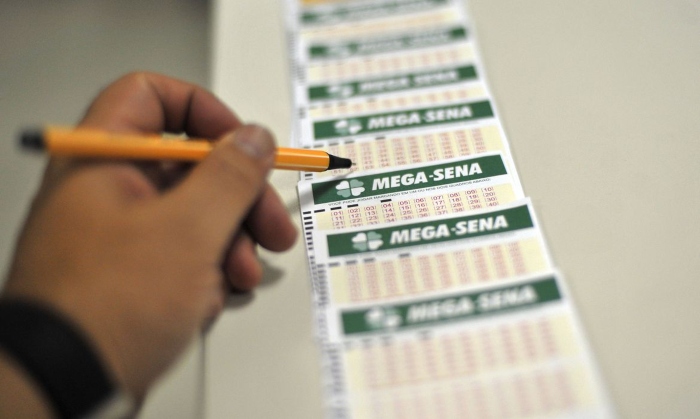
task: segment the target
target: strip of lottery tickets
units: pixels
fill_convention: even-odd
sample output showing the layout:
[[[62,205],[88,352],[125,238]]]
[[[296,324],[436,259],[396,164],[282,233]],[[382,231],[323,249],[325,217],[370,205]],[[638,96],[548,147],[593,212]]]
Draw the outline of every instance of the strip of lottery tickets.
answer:
[[[293,98],[292,146],[319,149],[354,160],[352,169],[301,174],[298,189],[313,295],[315,319],[324,374],[328,418],[607,418],[615,416],[565,283],[553,264],[532,202],[524,195],[507,139],[486,81],[467,8],[457,0],[285,0]]]

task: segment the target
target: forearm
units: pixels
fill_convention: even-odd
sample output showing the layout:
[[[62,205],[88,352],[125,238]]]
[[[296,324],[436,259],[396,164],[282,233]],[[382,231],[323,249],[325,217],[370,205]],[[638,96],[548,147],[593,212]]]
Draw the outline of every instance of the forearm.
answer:
[[[55,417],[38,386],[14,360],[0,349],[0,417],[5,418],[50,418]]]

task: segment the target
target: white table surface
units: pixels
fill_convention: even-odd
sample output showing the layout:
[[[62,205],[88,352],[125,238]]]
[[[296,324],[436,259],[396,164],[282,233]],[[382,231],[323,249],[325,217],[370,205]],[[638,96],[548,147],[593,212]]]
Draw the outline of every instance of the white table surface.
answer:
[[[557,266],[563,271],[618,414],[625,418],[700,417],[700,332],[698,327],[700,288],[700,220],[700,116],[700,3],[696,0],[593,0],[589,2],[474,0],[470,3],[489,82],[508,136],[525,193],[531,196]],[[210,21],[206,1],[93,1],[31,2],[3,2],[0,18],[0,155],[0,267],[7,267],[15,235],[39,177],[42,162],[15,151],[13,134],[26,123],[75,121],[98,88],[125,71],[147,69],[210,85],[246,120],[268,124],[283,145],[288,139],[290,116],[287,64],[280,0],[216,0]],[[140,417],[147,418],[318,418],[322,416],[322,389],[318,353],[313,337],[310,288],[302,243],[283,255],[261,254],[267,268],[265,283],[253,294],[235,298],[213,330],[193,348],[155,390]],[[299,221],[294,176],[278,171],[272,179],[293,215]]]

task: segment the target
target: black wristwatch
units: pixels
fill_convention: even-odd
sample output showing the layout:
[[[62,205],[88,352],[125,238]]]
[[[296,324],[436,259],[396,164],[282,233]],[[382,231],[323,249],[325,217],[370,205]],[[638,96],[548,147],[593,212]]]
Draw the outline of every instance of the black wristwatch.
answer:
[[[36,382],[42,390],[59,418],[119,418],[130,417],[134,411],[134,401],[120,390],[112,381],[91,343],[71,321],[55,311],[34,302],[12,299],[0,299],[0,347],[20,365]]]

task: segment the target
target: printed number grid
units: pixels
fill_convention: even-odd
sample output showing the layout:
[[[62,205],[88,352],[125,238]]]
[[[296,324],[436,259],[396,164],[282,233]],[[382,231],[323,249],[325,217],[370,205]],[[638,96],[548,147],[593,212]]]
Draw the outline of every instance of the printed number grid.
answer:
[[[332,170],[314,173],[308,172],[303,175],[304,180],[320,179],[352,173],[385,168],[394,168],[406,165],[428,162],[494,151],[501,151],[507,155],[508,151],[497,125],[489,125],[468,129],[463,128],[440,132],[432,132],[387,138],[344,142],[323,147],[328,153],[349,158],[353,161],[354,165],[351,170]]]
[[[418,295],[431,292],[499,282],[516,276],[543,272],[550,268],[541,239],[535,237],[498,242],[493,244],[433,254],[413,255],[409,257],[394,257],[333,266],[329,266],[327,282],[330,288],[331,304],[362,303],[392,298]]]
[[[472,377],[520,368],[525,368],[559,359],[578,355],[579,348],[571,343],[575,341],[573,327],[567,315],[560,315],[503,323],[493,326],[464,328],[450,333],[441,333],[422,339],[398,339],[390,343],[369,345],[345,351],[349,387],[354,390],[379,389],[464,377]]]
[[[344,24],[313,27],[306,27],[301,30],[301,37],[307,44],[316,40],[323,41],[330,39],[349,39],[370,37],[393,32],[421,31],[432,27],[451,26],[462,22],[462,16],[456,8],[452,7],[447,9],[406,16],[396,16],[368,21],[356,21]]]
[[[346,350],[343,357],[346,364],[348,392],[353,403],[353,413],[359,417],[390,418],[463,417],[467,411],[470,417],[488,418],[523,417],[581,411],[593,403],[591,391],[592,381],[581,364],[579,347],[575,345],[575,332],[569,315],[562,314],[485,327],[465,329],[418,340],[414,339],[372,345]]]
[[[408,107],[416,107],[429,105],[446,104],[477,98],[486,97],[487,93],[483,85],[469,86],[460,85],[460,87],[451,86],[428,92],[405,94],[397,96],[390,96],[382,95],[382,98],[357,99],[341,102],[330,102],[322,105],[310,106],[309,111],[309,117],[313,120],[328,118],[334,118],[365,113],[380,113]]]
[[[506,204],[515,200],[516,196],[510,183],[483,187],[474,187],[443,193],[436,193],[428,196],[418,197],[395,198],[377,203],[359,205],[351,207],[336,207],[329,211],[315,213],[316,231],[322,231],[364,226],[397,221],[403,221],[432,216],[476,210]]]
[[[567,417],[582,418],[597,417],[600,412],[592,393],[593,384],[584,364],[579,362],[573,364],[558,365],[554,367],[543,366],[514,375],[491,376],[465,382],[438,383],[410,389],[387,390],[375,395],[364,393],[351,398],[350,413],[342,417],[389,419],[462,418],[486,419],[548,417]]]
[[[444,47],[418,50],[399,54],[391,54],[309,64],[307,68],[307,84],[320,84],[370,76],[386,76],[401,72],[410,72],[426,70],[433,68],[464,64],[472,62],[474,58],[474,49],[470,42]]]

